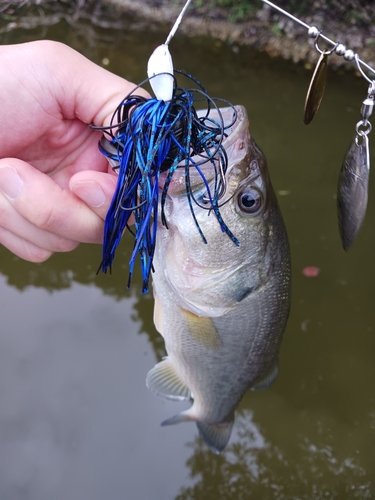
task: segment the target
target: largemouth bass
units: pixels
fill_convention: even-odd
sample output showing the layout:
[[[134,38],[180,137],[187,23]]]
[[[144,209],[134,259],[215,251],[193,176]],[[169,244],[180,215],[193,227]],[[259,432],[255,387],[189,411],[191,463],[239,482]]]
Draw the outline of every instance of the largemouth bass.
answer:
[[[240,106],[236,106],[238,117],[224,143],[229,158],[225,197],[219,202],[228,201],[219,209],[223,219],[240,243],[238,247],[221,229],[218,221],[209,211],[194,206],[196,217],[208,243],[204,244],[192,218],[186,196],[184,175],[176,172],[169,188],[165,207],[168,229],[159,221],[154,261],[153,288],[155,301],[154,318],[155,326],[164,338],[168,356],[149,372],[146,381],[148,388],[156,394],[175,400],[194,400],[191,408],[161,423],[167,425],[185,421],[196,421],[201,437],[213,452],[218,453],[224,449],[230,437],[234,419],[234,411],[247,390],[266,388],[277,376],[279,347],[286,324],[290,305],[290,256],[287,235],[268,172],[265,157],[249,134],[246,110]],[[196,198],[204,202],[205,189],[199,174],[192,173],[191,182]],[[225,108],[220,111],[229,124],[233,113],[232,108]]]

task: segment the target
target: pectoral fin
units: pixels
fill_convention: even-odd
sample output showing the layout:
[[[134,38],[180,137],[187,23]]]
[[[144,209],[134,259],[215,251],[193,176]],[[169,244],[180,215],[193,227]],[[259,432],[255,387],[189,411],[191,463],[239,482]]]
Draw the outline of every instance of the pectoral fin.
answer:
[[[215,350],[220,348],[221,342],[220,338],[214,325],[211,318],[194,314],[189,311],[182,309],[181,311],[187,326],[189,332],[192,337],[197,344],[202,345],[207,348],[215,349]]]
[[[202,422],[197,422],[197,426],[200,434],[206,445],[216,454],[218,454],[222,452],[226,446],[229,440],[234,422],[233,416],[230,420],[220,423],[214,424]]]
[[[146,380],[146,385],[149,390],[154,393],[165,398],[175,400],[186,400],[190,399],[191,395],[189,388],[186,385],[181,379],[177,373],[171,361],[167,358],[166,358],[151,369],[147,375]]]

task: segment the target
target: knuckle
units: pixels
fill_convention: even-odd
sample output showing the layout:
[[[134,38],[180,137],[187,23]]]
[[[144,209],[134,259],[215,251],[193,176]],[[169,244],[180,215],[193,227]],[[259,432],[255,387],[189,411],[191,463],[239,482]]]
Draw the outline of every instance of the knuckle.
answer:
[[[56,232],[60,224],[59,224],[53,207],[48,207],[50,208],[45,208],[36,215],[34,223],[40,229],[44,230],[48,232]]]

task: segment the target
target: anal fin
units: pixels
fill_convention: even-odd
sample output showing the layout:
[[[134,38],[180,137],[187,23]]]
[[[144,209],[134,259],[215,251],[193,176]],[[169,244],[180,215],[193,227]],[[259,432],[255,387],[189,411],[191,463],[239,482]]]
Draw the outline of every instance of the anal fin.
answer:
[[[190,399],[191,395],[190,389],[186,385],[181,379],[177,373],[170,359],[166,358],[151,369],[148,373],[146,379],[146,385],[149,390],[157,395],[162,396],[168,399],[177,400],[181,401]]]
[[[161,422],[161,426],[163,426],[174,425],[182,422],[186,422],[194,420],[194,419],[190,413],[190,409],[186,411],[184,411],[172,417]]]

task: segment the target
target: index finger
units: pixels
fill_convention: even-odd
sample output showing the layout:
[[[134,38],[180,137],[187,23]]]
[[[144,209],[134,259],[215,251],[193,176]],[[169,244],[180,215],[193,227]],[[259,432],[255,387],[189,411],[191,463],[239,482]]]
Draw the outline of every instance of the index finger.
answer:
[[[0,160],[0,175],[6,175],[11,174],[11,181],[1,183],[11,188],[9,192],[3,191],[5,195],[19,214],[36,227],[43,230],[67,239],[87,243],[101,243],[103,236],[103,219],[72,192],[68,189],[62,188],[51,178],[35,169],[30,165],[18,159],[7,158]],[[104,200],[103,207],[103,212],[107,210],[110,200]]]

